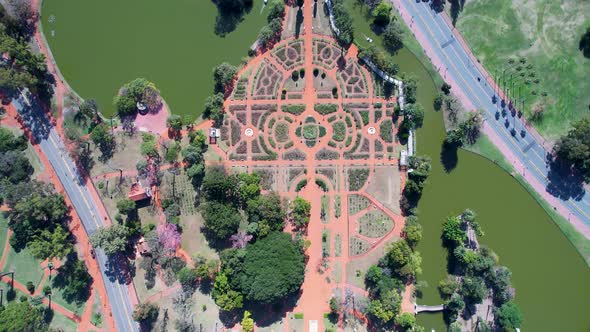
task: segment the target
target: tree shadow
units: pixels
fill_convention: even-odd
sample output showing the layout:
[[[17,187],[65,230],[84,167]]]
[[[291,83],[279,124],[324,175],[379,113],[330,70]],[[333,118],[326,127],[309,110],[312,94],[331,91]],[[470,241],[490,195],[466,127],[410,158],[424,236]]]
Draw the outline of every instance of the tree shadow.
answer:
[[[224,37],[228,34],[234,31],[237,27],[243,20],[245,15],[249,13],[252,8],[252,4],[250,3],[242,9],[228,9],[218,6],[218,14],[215,21],[214,32],[217,36]]]
[[[450,0],[450,6],[451,4],[450,12],[453,26],[455,26],[460,12],[462,11],[465,3],[465,0]]]
[[[85,282],[84,287],[76,287],[77,292],[73,293],[70,291],[66,291],[61,294],[67,303],[75,302],[79,304],[86,302],[90,296],[90,288],[93,278],[85,271],[76,270],[76,263],[80,262],[76,252],[68,254],[67,259],[65,264],[58,268],[58,272],[52,281],[52,286],[58,288],[62,289],[66,288],[69,284],[74,283],[78,284]],[[86,275],[82,275],[82,273],[86,273]]]
[[[302,8],[300,6],[299,8],[296,15],[295,30],[295,37],[296,39],[299,38],[301,31],[301,27],[303,23],[304,20]]]
[[[458,163],[458,147],[454,145],[443,142],[441,147],[440,160],[446,173],[450,173],[451,171],[455,169]]]
[[[546,191],[555,197],[565,200],[572,198],[577,201],[581,200],[585,193],[583,183],[584,185],[584,179],[582,175],[574,169],[570,163],[558,159],[554,159],[547,162],[549,170],[547,178],[549,182],[546,188]]]
[[[252,313],[252,317],[256,322],[258,327],[266,327],[271,325],[281,320],[286,314],[286,312],[293,311],[301,295],[301,290],[292,294],[288,297],[281,303],[272,304],[266,305],[262,305],[255,303],[246,303],[246,308]]]
[[[590,27],[582,37],[579,42],[579,50],[583,52],[582,53],[585,58],[590,58]]]

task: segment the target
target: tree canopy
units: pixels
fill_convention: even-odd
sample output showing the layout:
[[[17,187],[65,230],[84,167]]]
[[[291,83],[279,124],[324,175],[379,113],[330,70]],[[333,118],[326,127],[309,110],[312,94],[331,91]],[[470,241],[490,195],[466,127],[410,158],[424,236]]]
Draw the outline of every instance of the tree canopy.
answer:
[[[353,24],[351,16],[345,8],[343,0],[332,0],[333,12],[335,20],[335,25],[339,32],[336,37],[339,42],[344,45],[349,45],[353,42],[354,38],[354,31]]]
[[[393,19],[387,26],[387,27],[383,33],[383,43],[387,50],[394,54],[398,51],[404,46],[403,42],[404,34],[400,24],[397,20]]]
[[[237,75],[238,69],[234,66],[226,62],[224,62],[217,66],[213,70],[213,77],[215,84],[215,93],[225,93],[226,88],[230,86]]]
[[[210,233],[218,240],[226,240],[233,234],[237,232],[241,220],[241,216],[237,209],[230,204],[223,203],[218,201],[207,201],[202,207],[202,215],[205,222],[205,226]]]
[[[0,311],[0,332],[27,331],[49,331],[49,327],[44,320],[43,314],[40,308],[32,307],[27,301],[21,302],[12,301],[8,303],[4,309]]]
[[[128,241],[127,240],[127,235],[128,229],[123,225],[117,224],[113,224],[112,226],[106,227],[101,228],[93,234],[91,235],[90,240],[91,244],[95,247],[99,247],[103,249],[107,255],[112,255],[123,251],[126,249]]]
[[[518,307],[512,302],[507,302],[500,307],[496,314],[498,325],[506,330],[516,329],[514,328],[520,328],[523,320],[523,317]]]
[[[239,289],[248,300],[264,304],[276,303],[299,290],[304,278],[305,263],[303,254],[300,247],[292,240],[290,234],[274,232],[246,247],[242,270],[236,276],[232,276],[237,283]]]
[[[590,182],[590,119],[584,118],[572,124],[572,128],[565,135],[558,139],[554,147],[554,152],[559,159],[568,163],[583,175],[586,182]]]

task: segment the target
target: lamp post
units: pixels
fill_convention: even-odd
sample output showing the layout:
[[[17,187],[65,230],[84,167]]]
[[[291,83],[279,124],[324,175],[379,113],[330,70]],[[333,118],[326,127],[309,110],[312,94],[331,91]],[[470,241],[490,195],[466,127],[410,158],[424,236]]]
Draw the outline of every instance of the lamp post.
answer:
[[[48,261],[47,267],[49,270],[49,279],[50,281],[52,276],[51,274],[54,267],[53,263],[50,261],[49,263]]]

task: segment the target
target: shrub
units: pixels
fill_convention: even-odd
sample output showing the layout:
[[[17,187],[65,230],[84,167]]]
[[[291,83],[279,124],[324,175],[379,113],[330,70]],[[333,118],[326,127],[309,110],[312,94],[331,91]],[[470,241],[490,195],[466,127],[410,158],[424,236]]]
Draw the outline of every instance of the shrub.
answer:
[[[335,141],[340,142],[344,141],[344,140],[346,136],[346,128],[345,124],[341,121],[339,121],[332,124],[333,131],[333,135],[332,137]]]
[[[325,136],[326,134],[326,128],[323,126],[319,126],[319,136],[320,138]]]
[[[382,122],[380,126],[380,136],[383,140],[384,142],[388,143],[392,143],[393,141],[393,125],[391,120],[387,119]]]
[[[323,180],[319,179],[316,178],[315,181],[316,185],[317,185],[325,192],[327,192],[329,190],[327,185]]]
[[[316,77],[319,75],[319,70],[316,68],[314,68],[313,71],[313,76]]]
[[[300,181],[296,186],[296,187],[295,191],[298,192],[307,185],[307,179],[304,179]]]
[[[334,160],[339,158],[340,156],[339,152],[333,150],[327,149],[324,148],[316,153],[315,159],[318,160]]]
[[[317,125],[313,124],[314,125],[305,125],[303,128],[303,134],[304,138],[309,139],[316,139],[318,135],[318,129]]]
[[[315,104],[314,106],[314,110],[320,114],[323,115],[325,115],[336,112],[338,110],[338,106],[335,104]]]
[[[302,78],[304,78],[305,74],[305,69],[303,68],[301,68],[299,72],[299,76]]]
[[[282,111],[285,112],[292,114],[298,115],[303,113],[305,110],[305,108],[306,106],[302,104],[296,104],[292,105],[283,105],[282,107]]]
[[[289,137],[288,130],[289,132],[289,127],[287,123],[283,122],[279,122],[275,127],[274,132],[276,139],[279,143],[282,143],[287,141]]]
[[[362,111],[358,112],[360,113],[362,120],[364,126],[368,125],[369,121],[369,112],[367,111]]]
[[[30,294],[33,294],[35,290],[35,289],[34,285],[32,281],[28,281],[26,284],[26,287]]]
[[[299,78],[299,71],[293,71],[291,77],[293,81],[297,81]]]
[[[332,90],[332,94],[333,98],[338,98],[338,89],[335,87],[333,87]]]
[[[369,169],[350,169],[348,172],[349,191],[357,191],[361,189],[364,185],[368,178],[370,172]]]

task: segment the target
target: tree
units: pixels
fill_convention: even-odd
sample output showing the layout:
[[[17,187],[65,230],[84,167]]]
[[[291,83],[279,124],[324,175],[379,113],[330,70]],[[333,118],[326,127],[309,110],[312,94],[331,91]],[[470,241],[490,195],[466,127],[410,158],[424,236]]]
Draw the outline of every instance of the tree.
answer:
[[[311,205],[308,201],[298,196],[293,202],[292,211],[293,221],[296,227],[306,227],[309,222],[310,217]]]
[[[285,15],[285,5],[284,1],[280,0],[270,0],[267,5],[268,14],[267,17],[267,21],[270,22],[275,19],[280,19],[282,20]]]
[[[89,119],[91,122],[100,122],[98,102],[94,99],[90,98],[85,100],[80,104],[78,112],[76,115],[76,118],[84,118],[84,122]]]
[[[123,215],[128,215],[136,210],[136,202],[128,198],[126,198],[118,201],[116,206],[120,213],[125,214]]]
[[[504,303],[496,313],[496,319],[499,326],[506,330],[511,330],[520,327],[523,321],[523,317],[517,305],[512,302]]]
[[[24,151],[27,147],[27,139],[22,135],[16,136],[8,129],[0,126],[0,152],[5,152],[18,150],[19,151]]]
[[[177,274],[177,276],[178,280],[183,287],[188,288],[192,288],[196,283],[198,279],[197,270],[192,268],[186,267],[185,265]]]
[[[341,307],[339,299],[336,297],[334,296],[330,298],[329,305],[331,314],[335,315],[339,315],[340,311],[341,311]]]
[[[181,241],[181,236],[176,225],[171,223],[166,222],[166,223],[161,224],[157,227],[157,231],[159,238],[160,243],[163,245],[164,249],[174,252],[180,245]]]
[[[393,54],[397,53],[404,45],[403,42],[404,37],[404,33],[398,21],[394,19],[394,20],[389,23],[383,34],[383,44],[387,50]]]
[[[486,289],[484,283],[482,279],[477,277],[465,277],[462,282],[459,290],[460,294],[464,297],[465,301],[472,304],[477,304],[481,303],[483,299],[486,294]]]
[[[41,309],[33,307],[27,302],[20,302],[12,301],[7,303],[5,308],[0,311],[0,332],[25,331],[49,331],[49,327],[45,322]]]
[[[415,325],[415,317],[413,314],[409,313],[402,313],[396,317],[395,321],[398,326],[401,327],[403,331],[412,331]]]
[[[109,159],[113,152],[115,145],[115,138],[111,132],[111,130],[106,123],[101,123],[93,128],[90,136],[92,141],[98,146],[101,152],[104,159]]]
[[[137,322],[150,325],[157,320],[159,313],[159,309],[158,305],[150,302],[144,302],[146,303],[141,303],[136,306],[133,313],[133,319]]]
[[[567,134],[558,139],[553,149],[555,155],[563,161],[571,165],[584,176],[586,182],[590,182],[590,119],[584,118],[572,124],[572,129],[569,130]]]
[[[34,170],[30,163],[28,159],[22,152],[13,150],[12,151],[0,152],[0,180],[7,179],[10,183],[15,184],[21,182],[28,181]]]
[[[465,142],[469,144],[474,144],[481,135],[481,128],[483,125],[484,119],[483,115],[483,111],[478,111],[474,112],[470,112],[466,120],[460,124],[460,129],[463,134]]]
[[[403,114],[405,123],[407,120],[408,126],[412,129],[416,129],[422,127],[424,116],[424,110],[421,104],[407,104]]]
[[[257,223],[257,230],[256,232],[257,236],[265,236],[269,233],[275,231],[282,231],[286,215],[281,198],[278,194],[273,192],[268,194],[259,196],[255,199],[248,201],[246,210],[248,214],[250,223]]]
[[[22,248],[31,242],[36,235],[40,235],[45,230],[52,232],[57,225],[65,224],[68,208],[65,203],[63,196],[56,194],[53,186],[44,184],[36,181],[32,181],[18,184],[9,188],[4,195],[6,201],[11,209],[8,214],[9,218],[9,226],[13,232],[10,242],[13,247]],[[43,236],[36,240],[40,241],[47,237]],[[49,239],[53,236],[47,236]]]
[[[443,94],[439,93],[434,99],[433,104],[435,111],[440,111],[442,108],[443,103],[445,98]]]
[[[388,2],[384,1],[382,1],[373,9],[372,13],[374,20],[374,24],[380,26],[384,26],[389,24],[390,22],[390,18],[392,7]]]
[[[205,226],[210,233],[218,240],[226,240],[233,234],[237,232],[241,219],[241,217],[237,209],[230,204],[225,203],[221,203],[217,201],[210,201],[205,203],[202,209],[202,215],[205,222]]]
[[[380,298],[371,300],[368,310],[369,314],[377,319],[380,324],[387,324],[391,322],[399,312],[401,307],[401,297],[397,291],[393,290],[389,290],[384,292]]]
[[[254,330],[254,321],[251,317],[250,311],[245,310],[243,318],[241,322],[242,331],[245,332],[253,332]]]
[[[62,259],[72,251],[72,244],[70,238],[70,233],[64,229],[61,225],[57,225],[53,232],[46,229],[42,230],[40,234],[34,235],[32,240],[29,245],[32,253],[36,258],[43,260],[57,258]]]
[[[180,132],[182,129],[183,124],[182,119],[183,118],[179,115],[172,114],[167,117],[166,124],[169,129],[174,132]]]
[[[242,270],[236,275],[232,275],[232,280],[237,283],[239,289],[248,300],[263,304],[270,304],[279,302],[299,290],[303,281],[305,266],[304,257],[299,246],[291,239],[291,235],[280,232],[274,232],[245,248],[246,252],[244,257]]]
[[[414,279],[416,275],[421,273],[420,263],[421,265],[421,257],[418,252],[413,252],[412,250],[405,240],[400,240],[391,244],[382,260],[383,264],[388,267],[401,277],[404,279],[409,280]]]
[[[53,280],[52,286],[61,289],[61,293],[63,297],[68,303],[75,302],[79,304],[84,303],[87,301],[90,295],[90,289],[93,279],[89,273],[86,265],[83,261],[79,260],[76,253],[70,253],[64,265],[60,266],[57,270],[57,274]]]
[[[224,168],[212,167],[207,169],[203,180],[201,189],[204,196],[207,200],[228,201],[239,201],[239,181],[235,175],[226,175]]]
[[[158,109],[160,104],[159,97],[159,92],[153,83],[150,82],[144,78],[137,78],[123,85],[113,100],[119,116],[132,115],[137,112],[137,103],[143,103],[149,111],[154,111]]]
[[[462,220],[458,217],[447,217],[447,221],[443,224],[443,228],[442,237],[444,242],[452,248],[463,245],[463,243],[467,240],[467,236],[465,232],[462,228]]]
[[[403,232],[405,234],[405,238],[408,244],[413,249],[422,238],[422,226],[418,222],[416,216],[408,216],[404,227]]]
[[[122,225],[118,224],[113,224],[112,226],[106,227],[101,228],[90,236],[90,241],[93,247],[99,247],[103,249],[107,255],[112,255],[123,251],[126,249],[128,241],[127,236],[128,236],[126,227]]]
[[[203,116],[210,119],[214,121],[216,126],[220,126],[223,121],[223,109],[224,95],[221,93],[217,93],[213,95],[206,98]]]
[[[344,45],[348,46],[353,42],[354,38],[353,34],[354,30],[351,16],[346,9],[342,0],[332,0],[333,8],[333,12],[335,20],[335,25],[339,32],[336,37],[339,42]]]
[[[442,298],[450,298],[457,290],[459,286],[459,284],[454,277],[449,275],[447,278],[440,281],[438,286],[439,294],[440,292]]]
[[[238,73],[238,69],[234,66],[226,62],[224,62],[217,66],[213,70],[213,77],[215,84],[215,93],[225,93],[226,89],[231,86]]]
[[[227,275],[221,273],[215,278],[214,287],[212,293],[213,298],[215,299],[215,303],[219,306],[221,311],[233,311],[231,310],[242,308],[243,304],[243,295],[236,291],[230,288]]]

